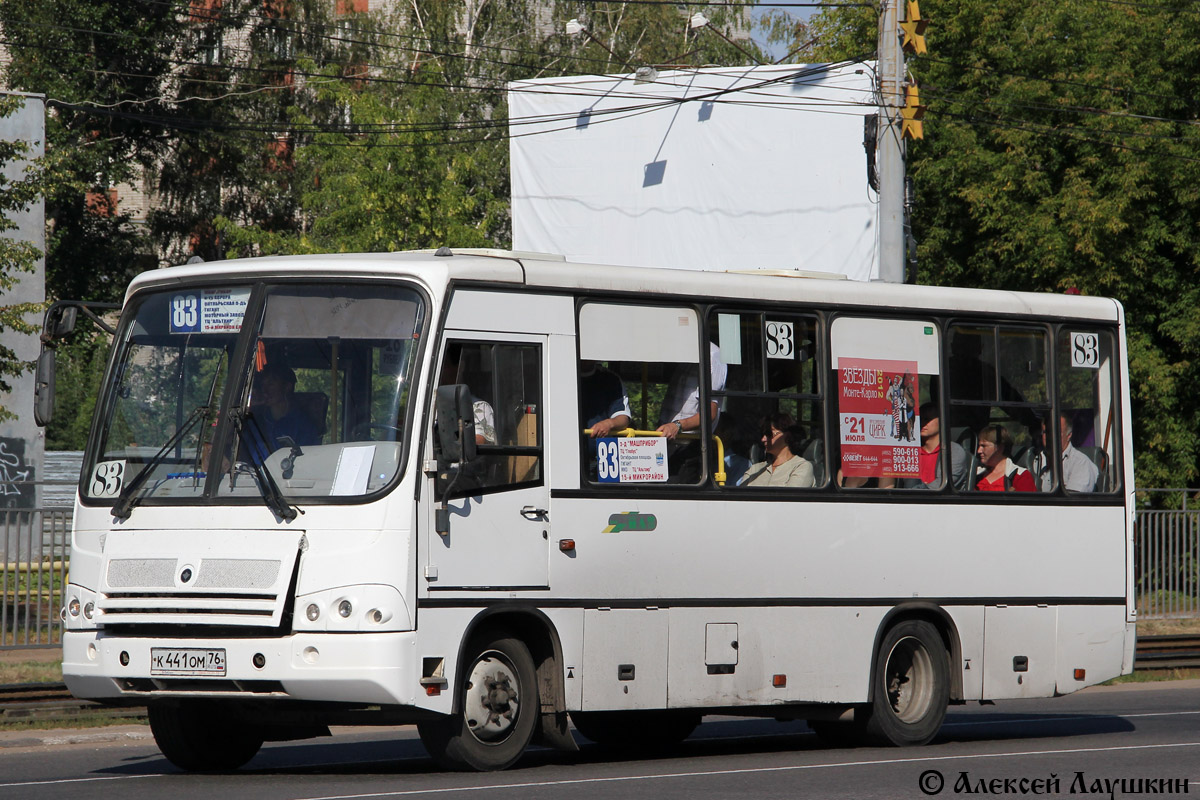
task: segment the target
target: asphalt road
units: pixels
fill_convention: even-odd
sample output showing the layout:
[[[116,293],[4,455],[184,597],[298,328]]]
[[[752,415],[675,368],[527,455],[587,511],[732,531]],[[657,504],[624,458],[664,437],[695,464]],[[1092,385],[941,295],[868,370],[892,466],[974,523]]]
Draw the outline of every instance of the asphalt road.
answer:
[[[721,798],[900,798],[1000,796],[1129,797],[1152,793],[1164,795],[1200,794],[1200,681],[1095,688],[1063,698],[953,707],[937,741],[918,749],[833,748],[822,745],[803,723],[710,717],[677,751],[651,757],[614,753],[586,743],[577,755],[534,749],[510,771],[482,775],[437,772],[411,728],[340,729],[331,739],[269,745],[241,772],[223,775],[183,775],[161,757],[143,727],[127,727],[110,731],[12,733],[0,735],[0,798],[121,798],[125,800],[360,800],[400,797],[516,799],[537,798],[652,798],[658,800]]]

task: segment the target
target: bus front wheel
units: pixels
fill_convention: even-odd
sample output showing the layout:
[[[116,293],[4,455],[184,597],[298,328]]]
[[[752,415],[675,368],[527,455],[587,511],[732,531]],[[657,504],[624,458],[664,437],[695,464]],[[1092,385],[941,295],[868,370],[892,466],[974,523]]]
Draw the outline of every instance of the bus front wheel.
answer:
[[[250,761],[258,752],[265,740],[260,729],[246,724],[217,705],[201,701],[184,701],[176,705],[153,703],[148,706],[149,725],[156,743],[163,754],[172,764],[186,771],[210,772],[235,770]]]
[[[521,755],[531,740],[539,712],[535,667],[529,650],[521,640],[505,636],[498,636],[471,648],[472,654],[461,671],[458,691],[459,711],[447,717],[419,723],[418,730],[422,742],[433,758],[444,768],[479,771],[500,770],[512,765]]]
[[[930,622],[919,620],[906,620],[888,630],[881,643],[873,672],[873,698],[871,704],[863,709],[862,729],[869,741],[897,746],[913,746],[927,744],[939,731],[947,709],[949,698],[949,677],[948,656],[940,634]]]

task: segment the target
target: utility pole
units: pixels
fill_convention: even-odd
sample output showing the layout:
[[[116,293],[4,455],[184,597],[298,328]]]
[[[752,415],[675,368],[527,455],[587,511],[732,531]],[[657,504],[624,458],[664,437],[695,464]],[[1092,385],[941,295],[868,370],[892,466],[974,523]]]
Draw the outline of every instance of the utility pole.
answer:
[[[905,61],[900,38],[900,0],[883,0],[884,7],[880,19],[878,43],[880,110],[880,124],[877,138],[879,199],[878,218],[878,250],[879,268],[878,281],[903,284],[905,278],[905,163],[900,108],[905,105]]]

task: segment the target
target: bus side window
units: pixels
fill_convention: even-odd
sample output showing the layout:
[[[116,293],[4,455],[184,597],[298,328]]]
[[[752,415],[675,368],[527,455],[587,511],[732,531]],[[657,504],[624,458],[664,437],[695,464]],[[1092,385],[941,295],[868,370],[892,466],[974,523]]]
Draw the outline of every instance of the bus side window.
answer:
[[[711,380],[701,381],[699,330],[694,308],[588,302],[579,308],[579,426],[583,480],[593,484],[697,484],[704,475],[703,455],[709,446],[702,437],[711,429],[711,391],[717,379],[724,386],[724,367],[715,348],[709,352]]]
[[[1062,486],[1068,496],[1097,492],[1115,492],[1121,489],[1118,444],[1121,438],[1116,412],[1115,345],[1111,332],[1068,323],[1060,328],[1056,340],[1056,397],[1058,404],[1058,446],[1061,450],[1060,462]]]
[[[956,447],[942,440],[940,412],[940,338],[937,324],[926,320],[843,317],[835,319],[831,327],[831,364],[833,368],[831,392],[836,398],[837,428],[836,484],[847,490],[866,488],[940,490],[964,468],[965,455],[959,457]]]
[[[969,453],[967,479],[954,487],[963,492],[1052,491],[1055,486],[1052,468],[1047,468],[1040,433],[1051,414],[1048,377],[1047,335],[1043,328],[970,323],[954,325],[949,328],[950,437]]]
[[[818,381],[817,322],[814,316],[772,311],[716,310],[709,317],[709,337],[719,347],[719,356],[728,371],[724,391],[715,393],[721,409],[715,432],[719,445],[710,452],[711,469],[715,476],[720,476],[717,461],[723,454],[724,488],[810,488],[824,485],[827,478],[825,455],[823,402]]]

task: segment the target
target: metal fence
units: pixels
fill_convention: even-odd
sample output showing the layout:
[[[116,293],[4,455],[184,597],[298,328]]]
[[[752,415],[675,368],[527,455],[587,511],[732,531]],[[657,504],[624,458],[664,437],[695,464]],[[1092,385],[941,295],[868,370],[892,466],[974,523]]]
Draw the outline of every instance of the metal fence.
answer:
[[[60,646],[62,627],[60,616],[68,571],[72,507],[60,506],[0,512],[0,650]],[[1189,489],[1151,489],[1138,491],[1143,501],[1158,493],[1160,501],[1180,507],[1167,510],[1143,508],[1138,511],[1135,527],[1135,578],[1139,619],[1200,618],[1200,511],[1194,498],[1189,508]],[[46,481],[47,486],[61,483]]]
[[[1134,561],[1136,597],[1139,619],[1171,619],[1200,617],[1200,508],[1196,508],[1195,496],[1189,508],[1189,494],[1197,494],[1196,490],[1172,489],[1139,490],[1140,500],[1157,499],[1159,505],[1179,506],[1169,509],[1142,508],[1138,510],[1135,524]]]
[[[67,579],[72,508],[0,509],[0,649],[56,647],[61,643],[63,592]]]

